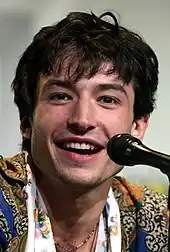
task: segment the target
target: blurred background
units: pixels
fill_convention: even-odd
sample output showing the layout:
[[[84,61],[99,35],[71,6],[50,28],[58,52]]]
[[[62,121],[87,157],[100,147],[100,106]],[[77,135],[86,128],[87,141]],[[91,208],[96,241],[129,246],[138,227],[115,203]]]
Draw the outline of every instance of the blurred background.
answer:
[[[170,111],[170,78],[169,74],[170,70],[169,64],[170,60],[170,31],[169,27],[170,23],[170,0],[128,0],[92,0],[83,1],[79,0],[47,0],[14,0],[1,0],[0,3],[0,153],[4,156],[11,156],[20,150],[21,137],[20,136],[18,114],[17,110],[13,102],[13,97],[10,89],[10,85],[13,78],[16,66],[19,59],[26,47],[30,42],[33,36],[42,27],[57,22],[71,11],[92,11],[96,14],[100,14],[104,11],[116,11],[118,17],[121,24],[129,28],[143,36],[144,38],[155,51],[158,57],[160,65],[159,86],[157,102],[157,108],[151,117],[149,128],[144,139],[144,143],[155,150],[170,154],[170,121],[169,117]],[[167,193],[168,183],[167,177],[158,170],[154,168],[143,166],[127,167],[121,173],[131,181],[135,183],[148,185],[152,188],[162,192]]]

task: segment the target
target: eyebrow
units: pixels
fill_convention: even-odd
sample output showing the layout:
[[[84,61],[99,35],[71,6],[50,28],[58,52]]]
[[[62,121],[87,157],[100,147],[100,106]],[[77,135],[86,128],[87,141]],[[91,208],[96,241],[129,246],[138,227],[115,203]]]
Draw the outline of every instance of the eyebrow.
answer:
[[[66,80],[56,79],[49,79],[45,84],[42,91],[44,92],[45,91],[51,88],[51,87],[56,86],[71,89],[69,90],[75,91],[75,86],[70,83],[70,82]],[[124,85],[123,85],[119,83],[105,83],[101,84],[100,84],[95,87],[95,91],[99,92],[101,91],[114,90],[119,91],[125,95],[127,98],[127,94],[124,88]]]
[[[97,91],[102,91],[111,90],[109,89],[119,91],[125,94],[127,98],[127,94],[125,90],[123,85],[118,83],[107,83],[105,84],[99,84],[96,88]]]
[[[43,91],[50,89],[52,87],[58,86],[59,87],[67,88],[73,90],[75,89],[73,85],[71,85],[71,83],[69,81],[57,79],[51,79],[49,80],[48,80],[45,84],[43,88]]]

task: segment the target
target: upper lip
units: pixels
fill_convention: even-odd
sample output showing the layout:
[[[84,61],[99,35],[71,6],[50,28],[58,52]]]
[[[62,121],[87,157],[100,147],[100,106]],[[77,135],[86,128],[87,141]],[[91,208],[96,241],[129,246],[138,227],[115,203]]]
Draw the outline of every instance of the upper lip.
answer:
[[[61,144],[67,142],[83,143],[85,143],[93,145],[98,148],[101,149],[105,148],[105,146],[92,139],[88,138],[71,137],[70,137],[66,138],[65,138],[58,140],[57,139],[55,143],[57,144]]]

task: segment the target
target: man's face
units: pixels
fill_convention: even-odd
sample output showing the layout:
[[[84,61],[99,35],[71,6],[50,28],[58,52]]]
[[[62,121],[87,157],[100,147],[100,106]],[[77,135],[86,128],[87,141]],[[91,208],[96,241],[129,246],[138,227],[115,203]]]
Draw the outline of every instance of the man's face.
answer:
[[[69,83],[62,78],[57,78],[52,76],[40,78],[39,90],[37,100],[37,104],[34,112],[31,131],[32,156],[35,164],[45,175],[60,181],[67,183],[91,186],[98,184],[120,171],[120,167],[110,160],[106,148],[107,144],[111,136],[120,133],[130,133],[138,137],[142,137],[145,130],[144,124],[146,124],[144,120],[134,121],[133,107],[134,105],[134,91],[132,85],[123,85],[123,82],[114,75],[107,75],[100,73],[89,79],[83,78],[73,84]]]

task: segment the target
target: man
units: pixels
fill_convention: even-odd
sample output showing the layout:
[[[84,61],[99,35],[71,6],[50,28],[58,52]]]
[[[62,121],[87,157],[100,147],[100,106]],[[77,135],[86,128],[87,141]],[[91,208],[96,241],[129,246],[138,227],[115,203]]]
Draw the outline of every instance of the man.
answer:
[[[57,24],[44,28],[37,34],[20,59],[12,86],[15,102],[19,110],[23,140],[22,153],[10,158],[1,158],[1,171],[0,216],[1,220],[0,243],[3,251],[50,251],[89,252],[93,251],[102,252],[132,251],[143,252],[150,251],[168,252],[168,221],[167,198],[163,195],[154,192],[145,187],[140,187],[129,184],[125,179],[115,176],[122,168],[109,159],[107,152],[107,144],[111,136],[120,133],[128,133],[138,138],[142,139],[147,128],[149,117],[154,108],[158,79],[158,64],[156,55],[150,47],[136,34],[118,25],[116,18],[112,13],[105,13],[98,18],[93,14],[73,12]],[[114,22],[104,21],[103,16],[110,16]]]

